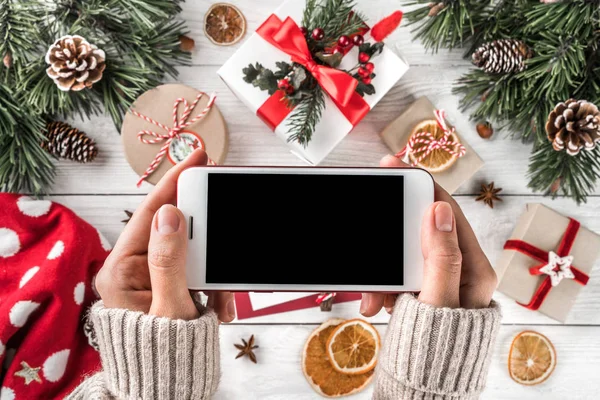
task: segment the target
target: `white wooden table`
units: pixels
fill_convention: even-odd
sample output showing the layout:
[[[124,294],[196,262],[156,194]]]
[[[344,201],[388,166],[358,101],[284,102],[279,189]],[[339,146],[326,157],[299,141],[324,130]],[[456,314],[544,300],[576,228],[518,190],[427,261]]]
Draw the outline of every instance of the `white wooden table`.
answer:
[[[589,198],[587,204],[579,207],[570,199],[560,198],[553,201],[532,193],[527,187],[526,173],[530,146],[508,139],[508,132],[498,132],[488,141],[479,138],[471,121],[458,111],[458,98],[451,94],[453,82],[470,67],[459,51],[427,54],[419,43],[412,43],[408,28],[402,28],[387,41],[408,59],[411,69],[376,107],[323,163],[330,166],[376,166],[380,158],[389,152],[377,134],[419,96],[426,95],[440,108],[445,108],[457,129],[485,161],[485,167],[459,189],[455,196],[468,217],[492,263],[496,261],[519,216],[528,202],[542,202],[561,212],[575,217],[592,230],[600,232],[600,191]],[[598,399],[600,387],[600,262],[575,305],[566,325],[562,325],[540,314],[526,310],[499,293],[495,297],[503,305],[504,317],[484,399]],[[259,318],[223,326],[221,330],[222,379],[217,399],[311,399],[317,397],[305,380],[300,367],[300,352],[307,336],[320,323],[329,317],[358,318],[359,303],[353,302],[335,306],[332,313],[321,313],[318,308]],[[123,228],[124,209],[133,210],[153,187],[145,183],[141,190],[136,188],[137,177],[125,160],[120,138],[108,116],[102,116],[88,121],[74,120],[73,124],[93,137],[101,149],[96,162],[84,166],[66,161],[59,162],[51,199],[66,205],[98,228],[114,243]],[[186,19],[196,44],[192,67],[180,68],[179,81],[203,91],[218,91],[218,104],[227,122],[230,135],[230,145],[226,165],[302,165],[280,140],[232,94],[216,75],[217,69],[238,47],[218,47],[210,43],[203,35],[203,18],[212,0],[187,0],[182,17]],[[507,357],[510,343],[516,333],[531,328],[548,336],[558,352],[558,366],[549,381],[535,387],[525,387],[512,382],[507,371]],[[232,0],[246,15],[249,32],[254,30],[280,4],[281,0]],[[473,200],[481,182],[493,181],[503,189],[504,201],[493,210]],[[400,1],[380,0],[363,0],[358,2],[370,21],[376,21],[400,6]],[[246,359],[235,360],[234,344],[254,333],[260,347],[257,352],[259,362],[256,366]],[[370,319],[384,333],[388,316],[382,313]],[[353,397],[357,399],[369,399],[372,388]]]

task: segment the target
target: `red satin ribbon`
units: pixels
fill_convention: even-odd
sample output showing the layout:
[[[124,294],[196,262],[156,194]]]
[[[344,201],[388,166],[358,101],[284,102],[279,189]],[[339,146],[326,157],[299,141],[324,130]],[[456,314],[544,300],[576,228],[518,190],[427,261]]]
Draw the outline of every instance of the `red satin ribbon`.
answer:
[[[295,21],[289,17],[282,22],[274,13],[255,31],[265,40],[275,47],[289,55],[293,62],[303,65],[313,76],[343,114],[354,127],[371,109],[361,96],[355,90],[359,82],[344,71],[318,64],[313,59],[304,36]],[[281,91],[277,91],[257,111],[258,116],[272,129],[280,124],[292,110],[282,99]]]
[[[540,270],[549,262],[549,253],[521,240],[508,240],[504,246],[504,250],[514,250],[524,254],[542,263],[529,269],[531,275],[535,276],[544,274]],[[556,252],[559,257],[564,257],[568,256],[575,241],[580,225],[578,221],[570,219],[568,226]],[[541,283],[528,304],[517,303],[531,310],[538,310],[543,303],[552,288],[551,277],[547,275]],[[574,280],[581,285],[586,285],[590,277],[575,267],[571,266],[571,270],[575,276]]]

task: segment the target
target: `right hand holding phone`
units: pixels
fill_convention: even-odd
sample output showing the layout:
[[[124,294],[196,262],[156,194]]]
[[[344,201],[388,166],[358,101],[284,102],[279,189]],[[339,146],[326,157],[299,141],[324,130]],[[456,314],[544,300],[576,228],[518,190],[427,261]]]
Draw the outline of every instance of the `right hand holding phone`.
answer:
[[[435,189],[435,203],[430,206],[424,217],[421,232],[422,249],[424,260],[424,276],[422,288],[418,297],[419,301],[438,307],[463,308],[471,309],[488,307],[497,284],[497,277],[489,261],[482,250],[472,229],[457,203],[446,191],[436,184]],[[384,306],[388,312],[392,311],[397,295],[374,293],[363,293],[360,311],[366,317],[375,316]],[[395,156],[388,155],[381,160],[380,166],[390,168],[409,167]]]

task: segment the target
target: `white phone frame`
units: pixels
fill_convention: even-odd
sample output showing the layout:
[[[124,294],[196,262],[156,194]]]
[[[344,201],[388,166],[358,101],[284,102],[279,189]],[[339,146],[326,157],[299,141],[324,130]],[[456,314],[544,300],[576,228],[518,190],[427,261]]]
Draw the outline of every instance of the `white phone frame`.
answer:
[[[434,200],[434,182],[432,176],[424,170],[413,168],[356,168],[272,167],[211,167],[196,167],[185,170],[179,175],[177,193],[177,205],[184,215],[187,222],[188,236],[187,263],[186,268],[188,287],[193,290],[225,290],[249,292],[299,291],[306,292],[332,291],[349,292],[387,292],[420,291],[423,274],[423,259],[421,249],[421,224],[425,211]],[[348,175],[387,175],[404,176],[404,285],[297,285],[287,284],[283,285],[265,284],[220,284],[206,283],[206,248],[208,173],[293,174],[319,175],[323,174]],[[378,273],[390,273],[383,270],[386,266],[371,266],[372,270]],[[389,227],[396,227],[391,213]]]

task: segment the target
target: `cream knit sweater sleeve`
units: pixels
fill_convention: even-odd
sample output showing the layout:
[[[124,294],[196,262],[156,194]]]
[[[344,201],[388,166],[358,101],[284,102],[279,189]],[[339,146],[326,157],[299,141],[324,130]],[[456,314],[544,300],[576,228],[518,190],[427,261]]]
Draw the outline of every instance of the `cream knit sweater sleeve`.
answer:
[[[69,395],[68,399],[76,400],[83,399],[209,399],[216,390],[220,375],[218,327],[218,320],[214,313],[202,309],[200,318],[191,321],[173,320],[147,315],[143,313],[119,309],[105,308],[100,300],[91,309],[90,315],[97,338],[103,370],[88,378]]]
[[[373,400],[392,399],[397,400],[458,400],[477,399],[485,386],[495,340],[500,325],[501,315],[499,307],[493,300],[487,309],[460,309],[438,308],[419,302],[413,295],[405,294],[398,298],[381,350],[376,375],[376,381]]]

